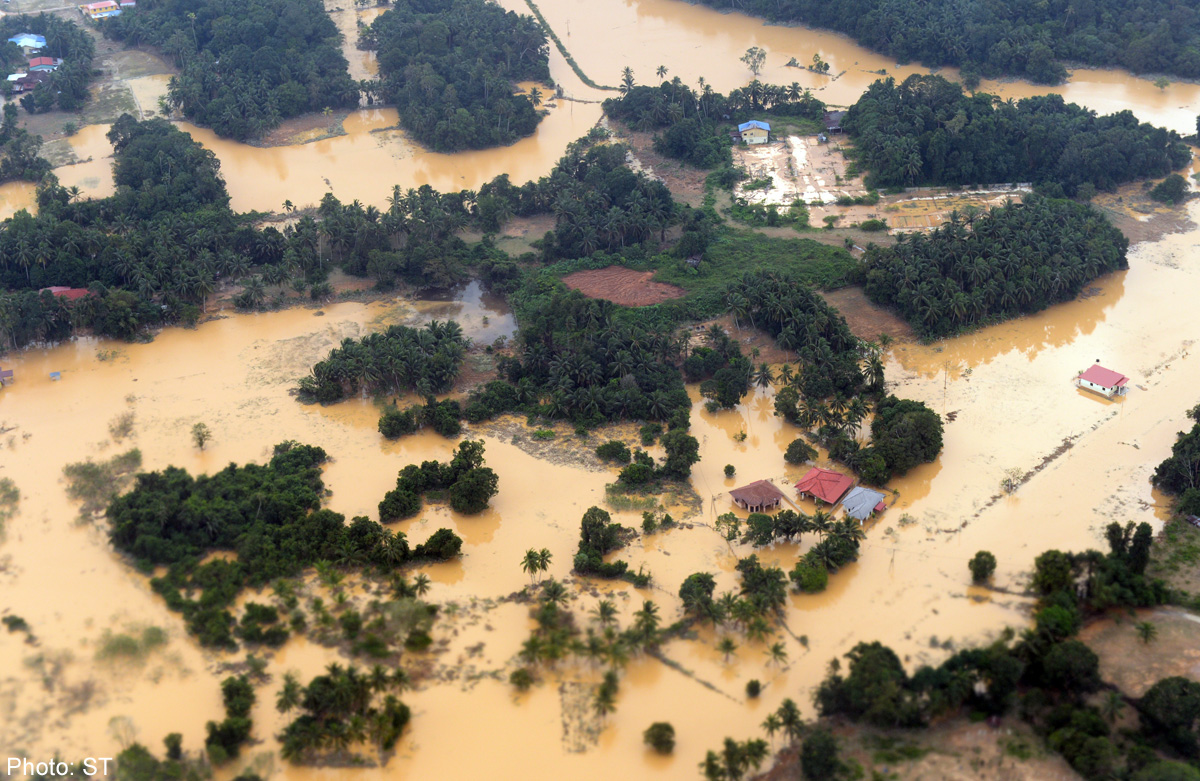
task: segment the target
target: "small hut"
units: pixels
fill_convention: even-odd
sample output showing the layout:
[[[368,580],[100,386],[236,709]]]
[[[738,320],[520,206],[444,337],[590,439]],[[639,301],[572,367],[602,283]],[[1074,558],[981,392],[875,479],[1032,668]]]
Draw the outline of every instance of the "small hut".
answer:
[[[810,497],[824,502],[832,506],[837,504],[854,483],[851,477],[838,472],[814,467],[796,485],[798,495],[802,497]]]
[[[1126,392],[1129,379],[1120,373],[1104,368],[1097,363],[1091,366],[1076,378],[1077,387],[1103,395],[1110,399],[1115,396],[1122,395]]]
[[[767,480],[760,480],[745,486],[731,490],[730,495],[735,505],[750,512],[763,512],[778,509],[784,497],[781,491]]]
[[[843,133],[842,123],[847,112],[845,111],[829,111],[824,114],[824,122],[827,134]]]

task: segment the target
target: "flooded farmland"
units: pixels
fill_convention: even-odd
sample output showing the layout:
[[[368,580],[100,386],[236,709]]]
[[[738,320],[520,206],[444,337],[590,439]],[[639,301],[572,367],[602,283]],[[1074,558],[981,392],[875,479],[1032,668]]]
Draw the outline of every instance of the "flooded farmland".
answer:
[[[1128,271],[1102,278],[1079,301],[932,346],[900,341],[888,353],[889,389],[952,415],[941,458],[890,484],[889,511],[869,525],[861,559],[836,574],[820,596],[792,594],[780,634],[789,662],[768,664],[765,643],[746,642],[726,661],[711,630],[663,646],[662,657],[637,657],[624,670],[616,711],[603,722],[570,720],[582,684],[594,683],[600,672],[584,662],[562,664],[526,695],[506,683],[530,626],[527,606],[508,599],[530,582],[518,565],[525,548],[548,547],[555,555],[548,574],[573,584],[570,608],[583,617],[603,595],[616,600],[624,623],[646,598],[658,602],[666,623],[679,615],[678,585],[696,570],[718,574],[718,592],[734,587],[736,559],[752,550],[727,544],[710,526],[729,506],[728,489],[757,478],[792,483],[804,470],[781,459],[796,431],[773,415],[771,392],[753,391],[735,411],[709,414],[693,387],[692,429],[702,448],[692,479],[701,504],[678,528],[636,540],[620,556],[654,574],[652,587],[575,581],[569,573],[583,511],[603,501],[615,471],[534,447],[523,420],[508,419],[468,430],[486,442],[488,463],[500,476],[500,492],[486,512],[468,518],[432,504],[417,518],[391,525],[416,541],[447,525],[465,540],[462,560],[423,568],[433,583],[428,599],[444,606],[429,659],[435,673],[404,695],[414,720],[385,769],[287,769],[288,779],[513,777],[601,779],[619,775],[695,778],[697,761],[727,735],[744,740],[786,696],[805,707],[830,658],[867,639],[888,643],[913,667],[1028,622],[1025,598],[970,587],[965,561],[981,548],[998,556],[997,587],[1019,591],[1035,555],[1048,548],[1098,546],[1102,526],[1112,520],[1160,522],[1165,513],[1147,478],[1184,423],[1200,374],[1189,334],[1200,332],[1198,229],[1134,247]],[[165,733],[181,732],[188,752],[202,748],[205,721],[221,718],[219,684],[232,657],[200,650],[142,575],[113,553],[101,523],[80,523],[62,479],[63,465],[140,448],[145,470],[175,465],[196,473],[268,458],[271,446],[287,438],[321,446],[334,458],[325,471],[328,507],[347,516],[370,515],[404,464],[449,457],[455,443],[427,433],[388,443],[376,431],[378,408],[366,398],[326,407],[300,405],[289,390],[332,346],[389,323],[453,317],[478,341],[512,333],[512,317],[475,289],[458,301],[395,301],[222,317],[192,330],[168,329],[147,345],[87,339],[5,357],[18,382],[0,391],[0,476],[14,480],[23,498],[0,543],[1,611],[25,617],[37,642],[0,632],[0,743],[31,754],[112,755],[133,738],[157,749]],[[850,103],[882,68],[899,77],[911,73],[834,35],[762,23],[668,0],[547,0],[539,5],[587,74],[613,84],[627,63],[645,80],[660,62],[690,83],[702,75],[722,91],[745,83],[740,53],[753,44],[769,49],[766,80],[803,83],[831,103]],[[352,112],[340,138],[266,149],[219,140],[208,130],[184,126],[220,158],[236,209],[277,209],[283,200],[314,204],[324,192],[381,205],[391,186],[474,187],[505,171],[515,183],[546,173],[565,147],[599,119],[598,104],[560,101],[534,136],[511,147],[449,156],[427,153],[404,141],[388,108]],[[1190,130],[1200,87],[1180,83],[1159,91],[1144,80],[1106,71],[1078,71],[1062,93],[1101,112],[1130,107],[1143,119]],[[260,688],[252,745],[236,766],[282,771],[274,738],[284,723],[273,704],[284,673],[295,669],[305,681],[331,662],[348,663],[336,652],[298,637],[269,657],[270,682]],[[102,125],[71,140],[81,164],[58,169],[60,179],[96,196],[112,190]],[[1132,377],[1130,396],[1114,403],[1076,391],[1070,378],[1097,360]],[[167,642],[141,658],[116,661],[104,655],[106,635],[151,626],[167,630]],[[644,748],[640,734],[651,721],[671,721],[679,736],[674,756],[661,758]],[[832,64],[837,80],[782,66],[788,56],[807,59],[817,50]],[[764,561],[789,568],[808,541],[757,551]],[[554,51],[554,78],[591,101],[605,96],[581,85]],[[127,411],[134,414],[133,436],[114,443],[108,423]],[[215,436],[206,451],[196,451],[187,433],[195,422],[206,422]],[[998,483],[1011,468],[1034,474],[1016,493],[1004,495]],[[1006,96],[1040,93],[1044,88],[1010,82],[996,87]],[[33,192],[0,188],[0,212]],[[753,677],[766,684],[761,698],[746,700],[744,684]],[[637,527],[639,515],[624,511],[613,518]]]

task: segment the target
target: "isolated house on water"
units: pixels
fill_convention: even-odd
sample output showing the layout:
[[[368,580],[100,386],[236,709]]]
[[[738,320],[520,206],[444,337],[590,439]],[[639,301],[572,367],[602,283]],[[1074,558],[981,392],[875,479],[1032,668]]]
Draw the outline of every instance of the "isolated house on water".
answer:
[[[837,504],[854,483],[851,477],[835,471],[818,468],[812,468],[795,486],[800,497],[810,497],[824,502],[832,506]]]
[[[857,486],[848,493],[841,502],[847,516],[852,517],[862,522],[875,513],[884,511],[886,507],[884,500],[885,494],[862,486]]]
[[[750,512],[762,512],[777,509],[785,497],[775,485],[765,480],[760,480],[745,486],[731,490],[730,495],[736,505]]]
[[[1077,387],[1098,393],[1109,398],[1119,395],[1123,395],[1127,389],[1128,378],[1120,373],[1104,368],[1098,364],[1094,364],[1076,378]]]
[[[763,144],[769,141],[770,125],[764,121],[752,120],[738,125],[738,132],[743,143],[750,144]]]

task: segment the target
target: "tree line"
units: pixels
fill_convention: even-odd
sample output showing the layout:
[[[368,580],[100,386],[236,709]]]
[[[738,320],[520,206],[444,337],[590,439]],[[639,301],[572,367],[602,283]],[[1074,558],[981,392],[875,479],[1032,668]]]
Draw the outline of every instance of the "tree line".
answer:
[[[912,75],[898,85],[892,77],[874,82],[849,110],[842,125],[855,141],[854,157],[868,170],[871,186],[896,187],[924,184],[961,185],[1024,182],[1053,187],[1056,194],[1090,196],[1131,180],[1163,176],[1187,164],[1192,153],[1176,132],[1139,122],[1129,110],[1102,117],[1055,94],[1007,101],[985,93],[966,95],[960,85],[936,75]]]
[[[359,392],[399,394],[412,390],[424,396],[445,391],[453,384],[470,341],[464,336],[460,325],[452,320],[443,323],[434,319],[421,330],[393,324],[384,331],[370,334],[357,341],[347,338],[324,359],[313,366],[310,375],[301,379],[299,386],[300,398],[325,403],[338,401]]]
[[[67,112],[77,112],[89,98],[89,87],[94,77],[93,66],[95,47],[93,39],[84,29],[72,22],[50,14],[42,13],[35,16],[7,14],[0,19],[0,60],[7,74],[26,64],[30,57],[45,56],[61,59],[63,64],[50,73],[49,78],[19,100],[21,107],[30,113],[42,113],[57,109]],[[21,33],[41,34],[46,41],[46,47],[26,57],[21,48],[6,40]]]
[[[990,210],[982,215],[952,213],[945,224],[930,233],[901,235],[893,247],[872,246],[864,256],[865,292],[873,301],[893,308],[925,337],[942,336],[982,324],[1006,319],[1076,297],[1084,286],[1102,274],[1127,267],[1127,239],[1098,212],[1084,204],[1032,195]]]
[[[1190,431],[1179,433],[1169,456],[1156,467],[1152,480],[1156,487],[1173,496],[1175,509],[1181,515],[1200,515],[1200,405],[1188,411],[1188,417],[1195,421]]]
[[[277,445],[268,465],[230,465],[216,474],[194,477],[178,467],[138,475],[133,490],[113,500],[107,511],[111,541],[116,549],[130,556],[143,570],[166,564],[168,573],[151,581],[152,588],[165,597],[168,607],[184,614],[188,628],[204,646],[236,648],[233,632],[235,624],[230,608],[243,587],[264,585],[278,578],[292,576],[321,561],[348,568],[374,568],[386,572],[429,553],[440,554],[452,533],[440,529],[436,544],[410,552],[404,533],[395,533],[364,517],[357,517],[347,526],[344,516],[319,507],[324,488],[320,470],[328,455],[320,448],[288,442]],[[214,551],[235,551],[236,560],[214,559],[200,564],[201,558]]]
[[[39,155],[43,142],[40,136],[32,135],[26,130],[17,126],[17,106],[9,101],[3,108],[3,119],[0,123],[0,182],[19,180],[38,182],[53,169],[50,163]]]
[[[149,44],[170,57],[181,72],[171,79],[166,100],[194,122],[212,128],[219,136],[241,140],[260,137],[288,118],[323,109],[357,106],[360,93],[359,84],[348,75],[348,64],[341,50],[341,36],[319,0],[205,0],[201,2],[165,1],[140,5],[99,22],[104,35],[134,46]]]
[[[529,16],[520,15],[483,0],[454,0],[450,4],[423,0],[398,0],[360,35],[360,46],[377,50],[380,76],[379,91],[385,101],[396,104],[403,126],[418,141],[441,153],[505,145],[534,132],[540,120],[540,94],[513,95],[515,81],[549,82],[548,46],[542,27]]]
[[[1200,16],[1193,5],[1177,0],[1120,0],[1041,3],[1030,0],[1000,0],[983,5],[954,3],[949,0],[915,3],[904,0],[849,0],[837,4],[814,0],[703,0],[705,5],[736,10],[779,21],[796,21],[845,33],[861,44],[903,63],[917,61],[929,66],[959,66],[968,77],[1012,75],[1047,85],[1063,81],[1068,74],[1062,62],[1076,62],[1098,67],[1119,67],[1140,73],[1167,73],[1190,79],[1200,76]]]

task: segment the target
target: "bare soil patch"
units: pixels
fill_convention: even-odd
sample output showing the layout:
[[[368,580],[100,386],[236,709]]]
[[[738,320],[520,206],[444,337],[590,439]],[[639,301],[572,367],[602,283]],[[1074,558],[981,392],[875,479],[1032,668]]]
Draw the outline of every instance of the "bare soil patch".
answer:
[[[618,124],[614,129],[618,131],[619,139],[628,143],[642,170],[663,182],[677,199],[697,208],[703,203],[705,184],[708,172],[694,167],[675,159],[657,153],[653,148],[654,133],[637,131]]]
[[[1129,240],[1131,246],[1139,243],[1156,241],[1167,234],[1187,231],[1194,227],[1189,219],[1184,205],[1170,206],[1151,200],[1141,184],[1135,183],[1121,187],[1114,193],[1102,193],[1093,198],[1091,204],[1106,215],[1110,220]]]
[[[913,341],[916,335],[908,323],[885,309],[869,301],[861,287],[847,287],[832,291],[823,291],[819,293],[827,302],[838,310],[846,320],[853,334],[861,339],[876,340],[880,334],[887,334],[895,340]]]
[[[343,123],[349,112],[341,111],[329,117],[317,112],[306,114],[286,120],[260,140],[254,141],[251,145],[260,147],[291,146],[346,135]]]
[[[618,266],[611,266],[601,269],[575,272],[564,277],[563,282],[569,287],[579,291],[589,298],[605,299],[620,305],[635,307],[652,305],[684,296],[686,291],[674,285],[650,281],[655,272],[640,272]]]
[[[709,346],[705,337],[705,330],[715,324],[725,330],[729,336],[740,344],[743,354],[758,363],[778,364],[796,361],[796,357],[793,353],[779,348],[773,337],[763,331],[753,327],[743,320],[735,324],[731,316],[725,316],[696,324],[691,331],[692,346]]]
[[[1200,682],[1200,619],[1179,608],[1140,612],[1135,619],[1127,616],[1097,622],[1085,628],[1079,637],[1100,657],[1100,671],[1102,679],[1112,682],[1128,697],[1141,697],[1156,682],[1166,677],[1181,676]],[[1142,621],[1153,622],[1158,634],[1150,643],[1141,642],[1135,626]]]

